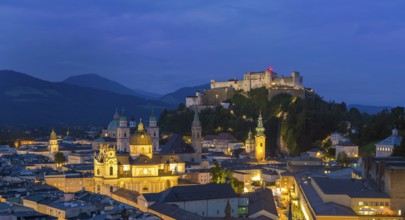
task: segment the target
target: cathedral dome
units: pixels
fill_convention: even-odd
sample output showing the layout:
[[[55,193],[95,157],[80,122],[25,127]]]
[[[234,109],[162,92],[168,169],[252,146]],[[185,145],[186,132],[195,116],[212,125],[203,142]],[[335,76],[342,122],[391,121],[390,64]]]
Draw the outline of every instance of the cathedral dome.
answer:
[[[137,131],[131,136],[130,141],[130,145],[152,145],[152,141],[151,136],[147,133],[145,132],[144,127],[141,121],[138,125],[138,131]]]
[[[107,128],[109,132],[110,131],[116,131],[119,126],[119,121],[117,120],[112,120],[109,124]]]

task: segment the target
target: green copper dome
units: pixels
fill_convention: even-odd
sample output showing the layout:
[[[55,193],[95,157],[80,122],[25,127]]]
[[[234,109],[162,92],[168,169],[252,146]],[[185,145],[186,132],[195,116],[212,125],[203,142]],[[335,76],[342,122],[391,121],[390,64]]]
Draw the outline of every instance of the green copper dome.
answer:
[[[149,118],[149,121],[156,121],[156,117],[154,113],[154,110],[152,110],[152,112]]]
[[[117,120],[112,120],[108,125],[107,130],[109,131],[113,131],[117,130],[117,129],[119,126],[119,121]]]

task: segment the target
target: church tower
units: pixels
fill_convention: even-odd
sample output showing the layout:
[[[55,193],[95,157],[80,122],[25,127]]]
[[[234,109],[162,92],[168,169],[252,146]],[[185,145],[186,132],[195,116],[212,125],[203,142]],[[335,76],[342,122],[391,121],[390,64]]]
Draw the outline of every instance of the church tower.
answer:
[[[53,128],[52,131],[50,135],[49,143],[49,147],[52,158],[54,154],[59,151],[58,143],[55,131],[54,130]]]
[[[253,135],[251,130],[249,130],[248,137],[245,142],[245,152],[248,153],[249,153],[254,151],[255,143],[254,138],[253,140]]]
[[[149,126],[147,127],[147,131],[150,136],[151,136],[152,140],[152,148],[154,152],[156,152],[160,151],[159,142],[159,128],[157,125],[157,121],[153,111],[149,119]]]
[[[128,152],[129,150],[130,131],[125,113],[125,111],[123,108],[122,113],[119,119],[119,125],[117,129],[117,151],[122,152]]]
[[[201,161],[202,143],[202,129],[200,121],[198,115],[198,109],[199,108],[195,107],[194,119],[192,123],[192,146],[194,149],[196,156],[195,160],[196,162],[200,162]]]
[[[255,143],[255,157],[257,161],[261,161],[265,159],[266,140],[266,137],[264,133],[265,132],[265,128],[263,126],[262,116],[261,113],[259,114],[258,123],[256,128]]]

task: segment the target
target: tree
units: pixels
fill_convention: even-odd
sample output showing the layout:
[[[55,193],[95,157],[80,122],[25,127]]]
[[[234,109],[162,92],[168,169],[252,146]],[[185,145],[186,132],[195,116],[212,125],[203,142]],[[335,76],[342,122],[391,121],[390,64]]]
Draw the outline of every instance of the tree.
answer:
[[[66,159],[63,153],[59,151],[55,153],[54,157],[54,161],[59,165],[64,163],[65,161],[66,163]]]
[[[214,161],[214,166],[211,170],[211,183],[218,184],[222,184],[229,183],[237,194],[242,194],[243,192],[244,187],[244,183],[233,177],[233,173],[229,170],[224,168],[221,168],[219,163],[216,161]]]
[[[339,152],[337,156],[337,163],[338,161],[341,165],[346,166],[348,162],[348,157],[346,153],[347,152],[341,151],[343,152]]]
[[[392,155],[393,156],[405,157],[405,138],[404,138],[399,146],[394,146],[393,152]]]

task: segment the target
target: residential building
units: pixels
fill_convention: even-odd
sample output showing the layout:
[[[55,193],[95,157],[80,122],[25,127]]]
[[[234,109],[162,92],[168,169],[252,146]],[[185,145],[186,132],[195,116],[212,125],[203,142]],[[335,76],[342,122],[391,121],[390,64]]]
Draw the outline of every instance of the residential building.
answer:
[[[395,146],[399,146],[401,144],[402,138],[398,133],[398,131],[395,127],[392,131],[392,135],[388,137],[382,141],[376,144],[376,157],[387,157],[391,156]]]

